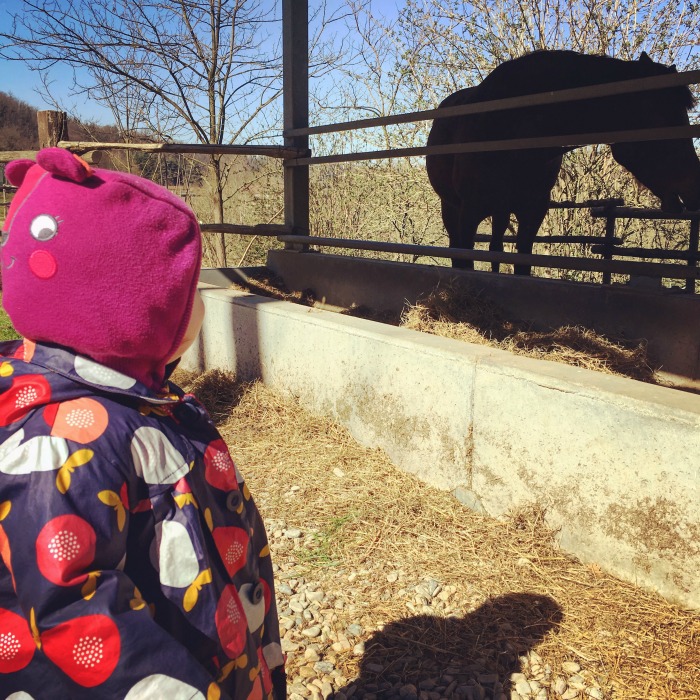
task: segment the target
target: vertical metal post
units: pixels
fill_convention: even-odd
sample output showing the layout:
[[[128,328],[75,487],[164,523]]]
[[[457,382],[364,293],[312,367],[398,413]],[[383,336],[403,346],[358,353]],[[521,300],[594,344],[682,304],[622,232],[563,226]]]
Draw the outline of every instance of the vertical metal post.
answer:
[[[699,234],[700,230],[700,218],[695,217],[690,220],[690,231],[688,252],[690,256],[688,260],[688,265],[694,268],[697,267],[698,255]],[[686,281],[686,293],[694,294],[696,287],[696,280],[688,278]]]
[[[283,0],[282,5],[283,39],[283,112],[284,142],[285,146],[308,149],[309,141],[308,136],[290,137],[286,134],[289,129],[307,127],[309,118],[308,79],[308,0]],[[293,166],[285,160],[284,165],[284,211],[285,225],[292,227],[295,234],[309,235],[309,166]],[[286,248],[304,249],[308,247],[291,244],[286,244]]]
[[[612,249],[614,245],[615,232],[616,218],[613,212],[609,211],[606,217],[606,226],[603,258],[606,260],[613,260]],[[611,272],[603,272],[603,284],[611,284]]]

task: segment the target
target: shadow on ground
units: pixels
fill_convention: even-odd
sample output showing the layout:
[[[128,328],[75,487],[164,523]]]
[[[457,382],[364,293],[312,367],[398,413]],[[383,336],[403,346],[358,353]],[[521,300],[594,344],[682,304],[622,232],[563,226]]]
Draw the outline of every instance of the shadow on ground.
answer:
[[[444,697],[464,700],[499,700],[510,697],[512,674],[521,671],[520,656],[525,655],[543,639],[547,633],[557,628],[563,618],[562,610],[552,598],[536,594],[514,593],[491,599],[463,618],[446,618],[423,615],[401,619],[388,624],[367,641],[358,678],[335,695],[336,699],[357,698],[382,700],[392,698],[439,700]]]

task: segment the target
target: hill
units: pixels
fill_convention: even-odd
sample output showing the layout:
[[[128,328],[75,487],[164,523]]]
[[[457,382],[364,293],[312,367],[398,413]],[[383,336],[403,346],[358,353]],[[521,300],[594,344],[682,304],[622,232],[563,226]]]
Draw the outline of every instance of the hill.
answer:
[[[37,109],[7,93],[0,91],[0,151],[25,150],[33,150],[39,148],[37,128]],[[105,126],[68,119],[68,138],[72,140],[84,140],[114,142],[121,141],[117,127],[111,125]]]

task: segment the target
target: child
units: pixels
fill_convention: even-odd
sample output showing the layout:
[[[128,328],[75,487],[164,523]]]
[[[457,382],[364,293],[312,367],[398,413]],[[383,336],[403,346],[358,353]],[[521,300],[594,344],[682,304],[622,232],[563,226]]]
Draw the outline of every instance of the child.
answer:
[[[52,147],[38,153],[36,163],[25,159],[7,164],[6,177],[19,188],[9,209],[2,236],[3,305],[24,340],[0,344],[0,574],[0,698],[170,700],[283,698],[286,694],[269,550],[261,518],[219,435],[201,404],[165,380],[179,357],[199,331],[204,308],[196,290],[201,256],[200,230],[192,212],[180,199],[150,181],[122,173],[95,169],[68,151]]]

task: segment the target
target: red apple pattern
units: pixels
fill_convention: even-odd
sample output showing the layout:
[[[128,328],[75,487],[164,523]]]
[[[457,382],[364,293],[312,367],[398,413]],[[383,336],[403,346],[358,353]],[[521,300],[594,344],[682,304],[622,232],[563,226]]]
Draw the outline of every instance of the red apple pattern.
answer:
[[[235,659],[244,652],[247,635],[247,621],[235,586],[229,584],[224,589],[217,606],[215,616],[215,623],[222,647],[227,656]]]
[[[94,560],[96,537],[95,531],[87,521],[75,515],[64,515],[52,519],[42,528],[36,543],[37,564],[42,574],[50,581],[58,585],[65,586],[80,584],[86,580],[88,569]]]
[[[9,610],[0,608],[0,674],[16,672],[27,666],[33,658],[36,648],[28,623],[23,617]]]
[[[217,439],[209,444],[204,454],[205,470],[205,478],[207,482],[216,488],[225,491],[230,491],[238,488],[235,466],[233,461],[230,456],[227,446],[222,439]]]
[[[76,618],[55,626],[41,634],[42,648],[47,657],[74,681],[83,687],[94,687],[104,682],[111,675],[119,661],[121,642],[118,628],[112,619],[104,615],[90,615]]]
[[[58,678],[56,687],[47,689],[57,697],[77,697],[76,684],[85,689],[80,697],[104,697],[139,691],[147,680],[160,696],[164,687],[188,691],[187,697],[215,700],[222,694],[254,700],[268,697],[272,679],[260,649],[263,644],[279,646],[272,580],[260,579],[258,562],[270,556],[262,526],[248,493],[225,444],[199,404],[189,397],[154,396],[140,385],[107,387],[96,396],[85,377],[74,369],[75,356],[53,371],[43,370],[65,351],[36,345],[33,365],[27,375],[26,354],[5,355],[0,370],[0,427],[6,427],[0,447],[13,456],[12,468],[0,469],[0,569],[4,569],[9,591],[10,574],[15,574],[17,594],[32,607],[26,620],[13,600],[0,606],[0,689],[5,674],[43,675],[47,666],[54,668],[46,677]],[[218,639],[217,657],[224,672],[215,679],[201,677],[202,666],[192,663],[186,644],[197,633]],[[154,563],[148,555],[152,532],[168,523],[170,530],[186,533],[191,558],[198,566],[184,576],[184,538],[174,538]],[[175,616],[183,637],[174,638],[152,620],[156,613],[163,619]],[[138,566],[145,598],[127,580]],[[154,605],[146,591],[160,584],[164,597]],[[144,529],[145,536],[131,537],[132,528]],[[275,667],[284,662],[281,653],[272,660]]]
[[[238,527],[220,527],[214,529],[212,533],[215,542],[229,576],[232,578],[246,564],[249,537],[246,531]]]
[[[51,397],[51,387],[44,376],[36,374],[19,375],[14,378],[10,387],[0,395],[0,426],[4,427],[19,420],[35,407],[43,405],[49,402]]]

